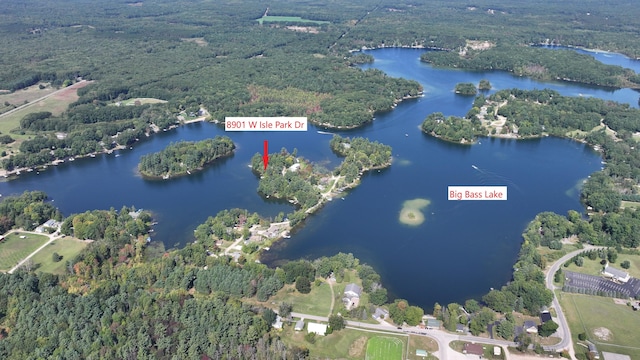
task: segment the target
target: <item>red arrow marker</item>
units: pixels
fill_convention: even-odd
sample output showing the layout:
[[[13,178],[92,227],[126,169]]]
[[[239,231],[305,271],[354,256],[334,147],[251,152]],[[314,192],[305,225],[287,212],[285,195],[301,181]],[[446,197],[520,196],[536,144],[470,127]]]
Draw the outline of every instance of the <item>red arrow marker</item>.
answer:
[[[268,152],[268,141],[266,140],[264,140],[264,150],[263,159],[264,171],[267,168],[269,159]]]

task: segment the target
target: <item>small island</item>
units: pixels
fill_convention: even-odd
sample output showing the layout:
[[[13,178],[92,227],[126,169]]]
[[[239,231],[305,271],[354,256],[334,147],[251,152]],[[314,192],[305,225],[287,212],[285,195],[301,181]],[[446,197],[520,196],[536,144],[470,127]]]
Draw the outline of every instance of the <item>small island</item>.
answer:
[[[455,93],[460,95],[467,96],[474,96],[477,94],[477,90],[476,86],[472,83],[457,83],[455,87]]]
[[[431,200],[420,198],[415,198],[417,199],[408,200],[403,203],[403,207],[400,212],[399,221],[404,224],[412,226],[417,226],[423,223],[425,219],[425,217],[422,210],[429,206]]]
[[[483,79],[481,80],[480,80],[478,88],[479,90],[484,91],[491,90],[492,87],[490,82],[488,81],[490,80]]]
[[[207,165],[212,163],[216,159],[230,155],[235,150],[235,145],[229,137],[223,136],[217,136],[214,138],[196,142],[191,142],[183,141],[171,144],[161,151],[156,153],[146,155],[141,158],[138,167],[141,174],[146,177],[167,179],[174,176],[189,175],[195,172],[200,171]]]

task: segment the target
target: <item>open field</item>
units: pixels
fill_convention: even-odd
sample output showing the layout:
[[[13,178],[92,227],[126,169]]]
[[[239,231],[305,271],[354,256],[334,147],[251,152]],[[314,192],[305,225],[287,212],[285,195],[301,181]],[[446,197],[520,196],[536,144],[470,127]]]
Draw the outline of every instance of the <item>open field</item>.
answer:
[[[262,24],[265,22],[289,22],[308,23],[323,24],[327,24],[331,22],[327,21],[320,21],[305,19],[299,17],[289,16],[271,16],[267,15],[255,20]]]
[[[364,331],[347,328],[326,336],[316,336],[315,343],[311,344],[304,339],[306,331],[295,332],[292,325],[285,325],[280,337],[287,345],[291,345],[308,348],[310,352],[310,358],[315,359],[360,359],[364,360],[366,357],[369,340],[378,337],[384,336],[384,338],[395,339],[401,343],[401,349],[406,346],[407,336],[396,336],[392,334],[381,334],[377,332]],[[402,354],[397,359],[402,358]]]
[[[615,264],[611,264],[611,266],[629,273],[633,278],[640,278],[640,255],[618,254]],[[601,259],[591,260],[587,257],[584,257],[584,262],[582,267],[579,267],[572,262],[568,267],[561,267],[561,269],[575,272],[597,276],[601,276],[604,265],[600,264]],[[627,259],[631,264],[630,269],[623,269],[619,264]]]
[[[366,359],[369,360],[384,360],[403,359],[403,342],[396,338],[381,336],[377,336],[368,340],[367,344]]]
[[[31,113],[49,111],[55,116],[59,116],[67,109],[69,105],[78,99],[77,90],[91,83],[88,81],[81,81],[63,89],[54,92],[44,93],[40,93],[40,97],[48,96],[41,100],[32,102],[20,109],[0,115],[0,133],[5,134],[9,134],[17,141],[7,146],[0,146],[0,150],[7,150],[7,153],[16,152],[22,141],[31,137],[31,135],[23,135],[16,133],[11,133],[12,130],[19,129],[20,125],[20,120],[26,115]]]
[[[327,316],[330,310],[331,302],[331,290],[328,284],[324,282],[317,286],[312,283],[312,291],[308,294],[302,294],[296,291],[294,285],[287,285],[276,294],[270,301],[280,304],[278,303],[286,302],[293,305],[293,311],[320,316]]]
[[[30,102],[50,94],[57,90],[46,83],[42,85],[46,87],[44,89],[40,89],[38,84],[26,88],[12,92],[4,93],[0,94],[0,114],[10,110],[15,106],[22,106],[25,102]],[[5,103],[9,103],[11,106],[5,106]]]
[[[438,344],[434,339],[424,336],[409,335],[409,347],[407,359],[410,360],[427,360],[438,359],[432,353],[438,350]],[[424,350],[428,352],[430,356],[426,357],[416,356],[416,350]]]
[[[15,232],[6,236],[4,240],[0,244],[0,270],[4,271],[8,271],[24,258],[41,246],[48,240],[47,236],[28,233]],[[26,238],[20,238],[20,236],[24,236]]]
[[[629,355],[633,359],[640,359],[640,346],[637,340],[637,332],[640,321],[640,313],[633,311],[630,306],[615,304],[611,298],[557,292],[559,299],[570,327],[575,349],[577,354],[586,352],[583,341],[578,340],[578,335],[584,333],[587,339],[595,344],[599,351],[607,351]]]
[[[82,251],[89,243],[73,238],[60,238],[51,243],[32,257],[34,264],[38,265],[36,271],[38,271],[55,274],[64,274],[65,272],[66,261],[72,259]],[[55,262],[52,259],[52,254],[55,252],[62,256],[61,261]]]

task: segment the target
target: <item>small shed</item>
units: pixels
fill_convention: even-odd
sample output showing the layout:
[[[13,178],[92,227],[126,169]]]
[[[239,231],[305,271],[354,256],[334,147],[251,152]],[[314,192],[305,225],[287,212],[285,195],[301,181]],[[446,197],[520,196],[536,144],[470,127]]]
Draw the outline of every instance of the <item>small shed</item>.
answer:
[[[295,331],[302,331],[304,328],[305,322],[304,324],[304,319],[301,319],[297,321],[294,328]]]

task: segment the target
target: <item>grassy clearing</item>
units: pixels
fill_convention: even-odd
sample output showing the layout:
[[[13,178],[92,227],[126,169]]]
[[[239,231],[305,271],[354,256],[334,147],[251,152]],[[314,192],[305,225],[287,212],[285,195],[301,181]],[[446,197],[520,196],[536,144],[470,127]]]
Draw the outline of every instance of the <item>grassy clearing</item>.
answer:
[[[155,98],[131,98],[133,99],[128,99],[121,102],[122,105],[135,105],[138,100],[140,105],[148,104],[167,103],[167,102],[168,101]]]
[[[255,20],[262,24],[265,22],[290,22],[305,23],[326,24],[331,23],[328,21],[320,21],[314,20],[304,19],[300,17],[288,16],[271,16],[267,15]]]
[[[55,274],[64,274],[65,272],[66,261],[72,259],[82,251],[89,243],[73,238],[62,238],[56,240],[37,253],[32,257],[34,264],[38,265],[37,270],[38,271]],[[52,255],[55,252],[62,256],[62,260],[57,262],[53,262]]]
[[[23,259],[42,245],[48,240],[47,236],[28,233],[15,232],[6,236],[4,241],[0,242],[0,270],[8,271]],[[20,238],[20,236],[24,236],[26,238]]]
[[[369,360],[382,360],[403,359],[403,342],[396,338],[381,336],[377,336],[368,340],[367,344],[366,359]]]
[[[610,264],[614,267],[629,273],[633,277],[640,278],[640,255],[618,254],[615,264]],[[584,262],[582,267],[579,267],[572,262],[568,267],[561,267],[561,269],[575,272],[597,276],[601,276],[604,265],[600,264],[601,259],[591,260],[587,257],[584,257]],[[623,269],[619,264],[627,259],[631,264],[630,269]]]
[[[640,208],[640,202],[626,201],[621,201],[621,207],[622,209],[629,208],[636,209]]]
[[[38,84],[16,91],[3,94],[0,94],[0,113],[3,113],[13,108],[13,106],[22,106],[25,102],[30,102],[35,100],[39,98],[50,94],[56,90],[56,89],[47,84],[42,84],[46,87],[44,89],[40,89]],[[10,104],[10,106],[5,106],[5,102]]]
[[[293,284],[287,285],[276,294],[270,301],[277,303],[287,302],[293,305],[293,311],[320,316],[326,316],[329,314],[331,303],[331,290],[328,284],[324,282],[317,286],[312,284],[312,291],[308,294],[302,294],[295,290],[295,286]]]
[[[314,344],[307,342],[304,338],[306,331],[295,332],[293,329],[293,324],[287,324],[281,332],[280,337],[287,345],[291,345],[308,348],[310,352],[310,358],[315,359],[364,359],[367,351],[367,344],[370,339],[380,337],[380,333],[364,331],[352,329],[344,329],[332,334],[325,336],[316,336]],[[397,336],[390,334],[384,336],[390,338],[395,338],[403,344],[406,343],[407,336]]]
[[[580,344],[585,344],[577,338],[579,334],[584,333],[587,339],[595,344],[599,351],[609,351],[629,355],[633,359],[640,359],[640,347],[637,340],[637,332],[640,321],[640,313],[633,311],[630,306],[614,304],[613,299],[609,298],[567,293],[558,293],[559,299],[569,324],[576,352],[582,354],[586,353],[586,348]],[[608,329],[608,338],[602,335],[607,334]]]
[[[438,350],[438,346],[437,342],[433,339],[425,336],[419,336],[411,335],[409,338],[409,343],[408,360],[421,360],[425,359],[429,360],[438,359],[432,353]],[[430,355],[425,358],[420,356],[416,356],[416,350],[426,350]]]

